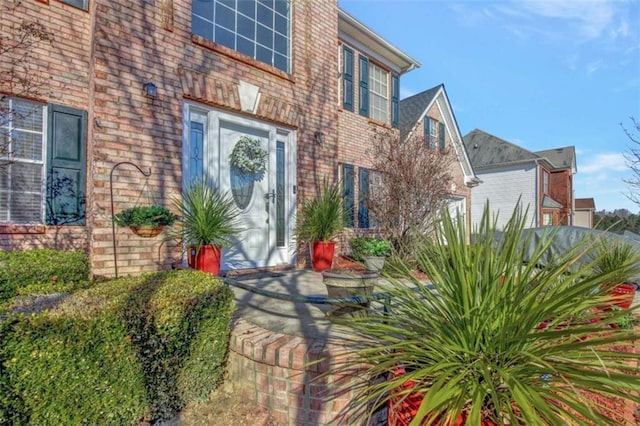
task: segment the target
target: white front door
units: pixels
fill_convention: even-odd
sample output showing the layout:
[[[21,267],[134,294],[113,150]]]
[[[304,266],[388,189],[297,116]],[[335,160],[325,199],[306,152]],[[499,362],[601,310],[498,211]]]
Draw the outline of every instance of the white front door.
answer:
[[[295,259],[292,248],[294,244],[292,233],[295,204],[295,168],[294,135],[292,131],[278,128],[274,125],[215,110],[208,110],[188,103],[185,107],[185,125],[184,185],[205,176],[222,190],[228,192],[233,199],[239,211],[243,230],[233,246],[223,249],[222,270],[271,266],[294,263]],[[244,174],[230,164],[229,158],[238,141],[245,137],[258,141],[268,154],[265,172],[251,175]]]

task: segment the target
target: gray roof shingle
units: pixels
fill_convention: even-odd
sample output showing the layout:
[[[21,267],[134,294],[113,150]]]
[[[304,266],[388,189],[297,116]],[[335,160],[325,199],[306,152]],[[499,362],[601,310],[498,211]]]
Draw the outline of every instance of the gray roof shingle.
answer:
[[[398,125],[401,135],[401,140],[404,140],[408,134],[415,126],[422,113],[424,112],[430,103],[431,103],[443,84],[439,85],[399,101],[399,121]]]
[[[536,154],[549,160],[552,165],[557,168],[572,168],[574,164],[575,160],[575,148],[572,146],[564,147],[540,151],[536,151]]]
[[[474,129],[463,138],[470,160],[474,168],[481,167],[485,167],[494,165],[539,159],[540,157],[534,153],[495,136],[478,129]]]

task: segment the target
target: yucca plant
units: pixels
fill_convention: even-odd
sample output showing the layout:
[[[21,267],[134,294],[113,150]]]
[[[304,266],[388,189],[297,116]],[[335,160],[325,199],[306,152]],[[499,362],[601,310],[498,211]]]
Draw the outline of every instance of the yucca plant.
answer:
[[[553,233],[534,242],[535,250],[528,263],[523,262],[529,241],[524,235],[525,215],[517,209],[503,232],[496,233],[496,223],[486,209],[474,241],[468,245],[463,220],[453,221],[445,208],[442,224],[436,232],[437,242],[426,245],[416,263],[430,278],[431,286],[414,279],[408,268],[400,271],[405,279],[388,278],[389,302],[385,302],[385,310],[371,309],[366,317],[344,318],[342,322],[352,328],[353,337],[347,339],[347,352],[329,374],[342,375],[365,369],[358,375],[372,379],[386,376],[386,381],[366,380],[354,390],[357,395],[351,407],[357,415],[368,415],[389,402],[391,424],[404,424],[393,413],[404,403],[419,402],[410,425],[435,424],[513,424],[620,424],[617,414],[593,401],[604,398],[621,398],[639,403],[637,367],[629,363],[640,358],[638,354],[613,350],[613,346],[626,345],[639,338],[637,330],[609,328],[624,315],[619,312],[595,312],[606,297],[599,293],[599,283],[607,274],[596,278],[588,272],[593,263],[572,268],[589,250],[587,241],[555,259],[551,265],[535,267],[551,244]]]
[[[632,244],[622,241],[614,241],[603,238],[598,243],[596,247],[597,259],[594,263],[593,268],[594,273],[599,274],[613,274],[609,280],[614,283],[621,283],[628,282],[637,277],[640,272],[640,268],[637,262],[638,257],[638,253]]]
[[[173,206],[179,213],[180,218],[178,222],[180,228],[171,235],[187,246],[201,247],[206,246],[228,246],[233,244],[233,238],[239,235],[242,230],[239,219],[239,211],[229,193],[220,191],[217,187],[211,185],[205,180],[199,180],[188,186],[183,192],[181,198],[173,199]]]
[[[322,188],[316,196],[305,200],[298,217],[298,229],[297,233],[300,240],[305,242],[324,241],[328,241],[335,237],[345,226],[345,214],[343,200],[343,196],[340,183],[330,184],[325,181]]]

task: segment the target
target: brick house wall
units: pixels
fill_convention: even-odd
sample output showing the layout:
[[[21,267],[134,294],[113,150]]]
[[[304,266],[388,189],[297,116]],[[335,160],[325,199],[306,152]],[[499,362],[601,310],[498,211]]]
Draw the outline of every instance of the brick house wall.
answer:
[[[54,49],[37,50],[37,66],[51,77],[50,93],[41,100],[88,110],[87,159],[87,224],[79,227],[1,227],[0,246],[7,248],[53,246],[57,238],[89,251],[94,275],[114,275],[110,196],[112,188],[115,212],[149,200],[168,206],[173,198],[179,196],[182,184],[182,165],[183,103],[189,100],[291,128],[297,132],[297,203],[312,194],[321,176],[332,175],[337,169],[337,64],[338,2],[296,1],[291,3],[291,74],[286,73],[192,34],[191,27],[191,2],[187,0],[166,0],[155,2],[89,1],[89,11],[82,11],[56,0],[46,3],[24,1],[20,13],[3,22],[3,28],[21,16],[32,16],[50,25],[57,35]],[[179,261],[180,253],[168,244],[162,244],[162,238],[141,240],[126,228],[116,228],[119,273],[125,274],[169,268],[173,262]],[[241,112],[237,86],[240,80],[259,86],[261,95],[258,109],[254,114]],[[112,169],[118,162],[130,162],[153,174],[148,180],[132,166],[124,163],[113,172],[113,187],[108,186]],[[159,89],[157,99],[144,97],[142,85],[152,81]],[[313,142],[316,131],[324,134],[323,145]]]
[[[49,1],[22,1],[15,9],[11,9],[10,1],[0,5],[2,16],[0,22],[0,33],[7,36],[14,34],[13,28],[23,22],[38,22],[54,33],[54,43],[39,42],[31,51],[32,56],[28,64],[30,74],[41,76],[44,83],[30,99],[43,104],[53,104],[80,109],[86,111],[90,109],[90,100],[92,89],[91,72],[92,14],[56,0]],[[86,226],[0,225],[0,249],[9,250],[43,247],[88,251],[90,242],[90,228]],[[21,87],[0,86],[0,93],[8,95],[23,93]],[[8,55],[3,55],[0,64],[0,72],[5,73],[9,71],[10,63]],[[92,141],[92,128],[88,126],[87,141]]]
[[[358,200],[359,194],[358,189],[360,184],[358,172],[360,168],[372,169],[373,165],[371,155],[371,150],[373,146],[374,135],[376,131],[388,132],[395,137],[399,138],[400,134],[397,128],[392,127],[390,123],[384,123],[359,114],[358,109],[358,100],[360,96],[360,89],[355,77],[360,75],[360,61],[356,60],[360,55],[368,56],[354,47],[341,41],[339,50],[341,54],[345,45],[352,49],[354,59],[353,64],[354,68],[353,72],[354,78],[353,91],[354,107],[353,111],[343,108],[342,99],[341,78],[335,83],[340,95],[336,100],[336,105],[338,109],[338,137],[340,141],[338,148],[338,164],[337,175],[340,175],[339,165],[349,164],[354,166],[353,186],[354,190],[354,226],[346,229],[339,238],[338,253],[343,254],[350,253],[349,239],[356,235],[370,235],[374,236],[378,233],[376,228],[358,228]],[[392,72],[382,64],[375,63],[390,73]],[[343,60],[341,56],[339,60],[341,65]],[[389,108],[389,117],[391,113]]]
[[[465,183],[465,176],[459,161],[452,161],[453,166],[451,170],[453,184],[455,188],[452,192],[455,197],[460,197],[465,199],[465,212],[466,224],[469,230],[471,214],[471,204],[470,200],[471,194],[471,189]],[[437,105],[434,103],[427,112],[426,117],[432,118],[441,123],[446,123],[446,121]],[[445,132],[445,148],[451,151],[451,154],[460,159],[460,156],[456,154],[449,132]],[[419,136],[424,138],[424,119],[417,124],[416,130]]]
[[[550,174],[550,194],[552,198],[562,204],[562,207],[558,213],[557,224],[560,225],[572,225],[573,223],[572,218],[573,198],[572,175],[571,170],[566,170],[552,171]]]

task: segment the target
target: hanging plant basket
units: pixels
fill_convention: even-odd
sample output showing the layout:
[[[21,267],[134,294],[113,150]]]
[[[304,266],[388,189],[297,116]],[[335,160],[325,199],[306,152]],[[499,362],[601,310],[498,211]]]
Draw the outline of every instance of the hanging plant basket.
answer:
[[[156,236],[160,234],[163,230],[165,226],[140,226],[136,227],[132,225],[130,228],[134,234],[144,238],[151,238]]]
[[[164,227],[172,225],[178,217],[162,206],[158,205],[150,206],[138,206],[122,211],[114,216],[115,223],[119,226],[127,226],[137,235],[141,237],[148,238],[154,237],[161,233]]]

